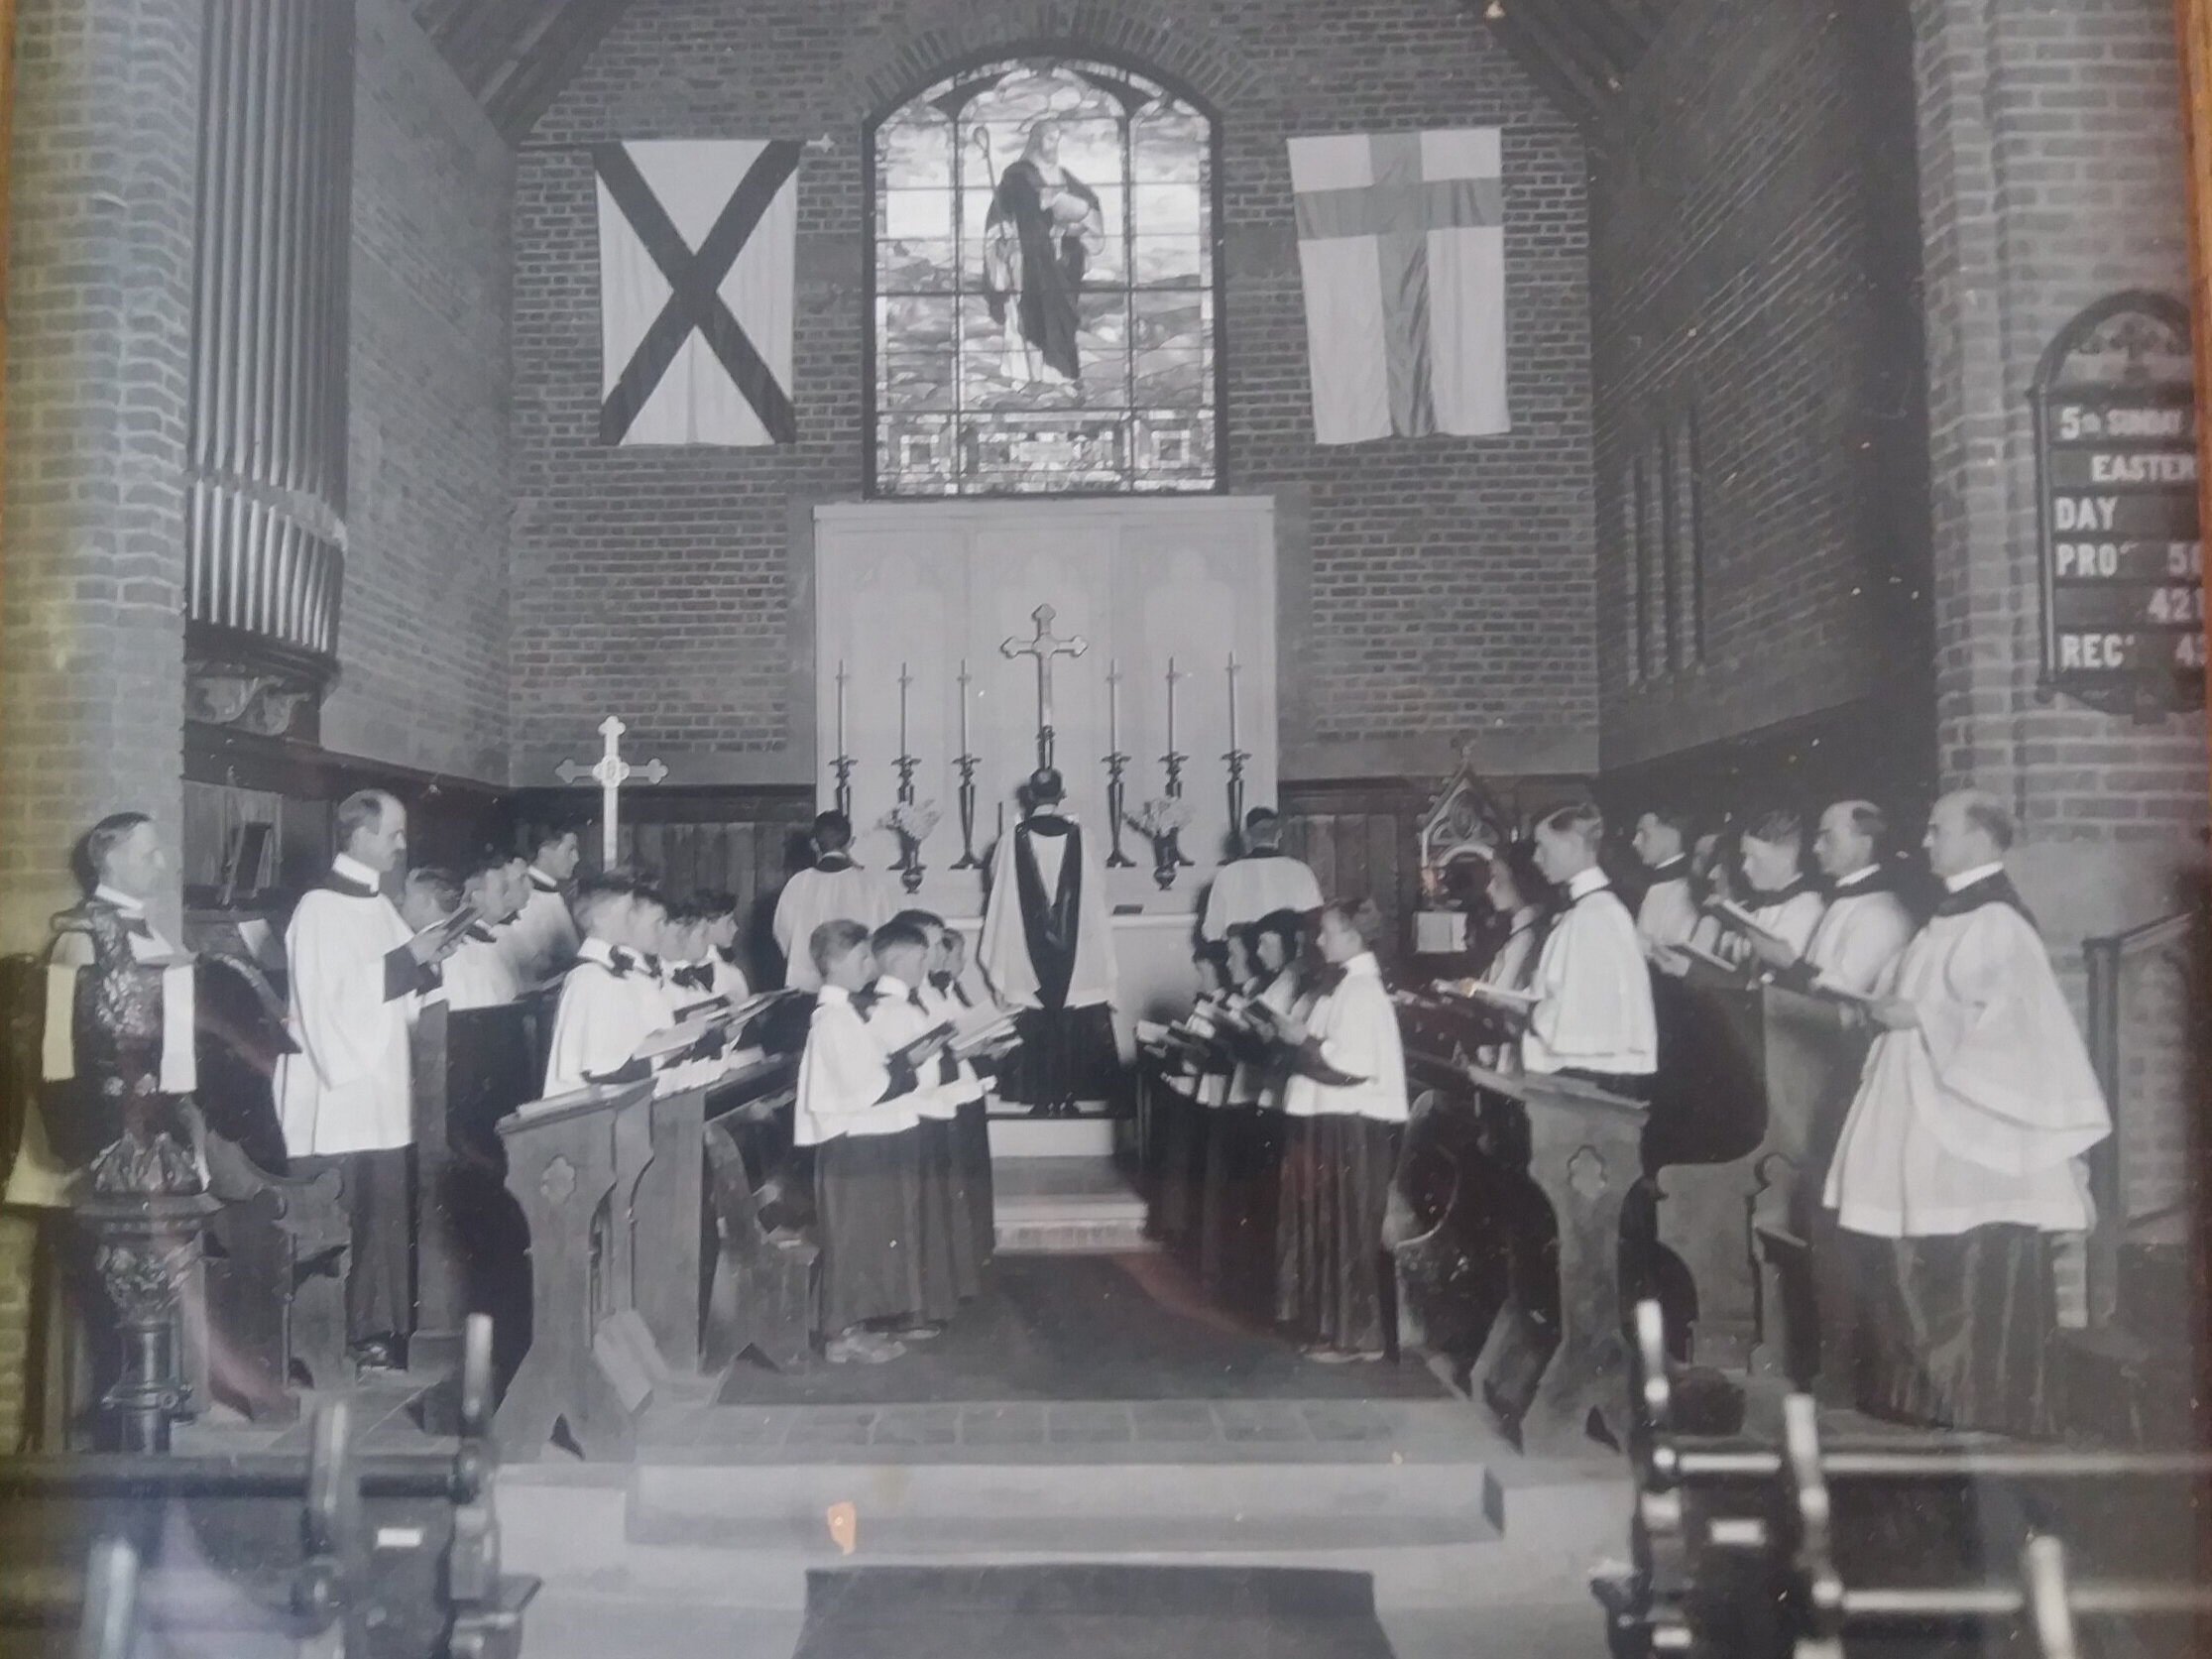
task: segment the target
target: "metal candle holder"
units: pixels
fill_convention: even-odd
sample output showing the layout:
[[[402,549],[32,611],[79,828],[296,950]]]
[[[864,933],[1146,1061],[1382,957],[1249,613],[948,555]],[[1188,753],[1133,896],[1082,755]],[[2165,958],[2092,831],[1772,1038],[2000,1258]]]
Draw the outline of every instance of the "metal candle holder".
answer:
[[[830,765],[836,780],[833,803],[836,811],[850,822],[852,811],[851,775],[856,763],[846,747],[846,702],[849,679],[845,664],[841,658],[835,678],[836,694],[836,732],[838,753]]]
[[[1182,795],[1182,767],[1191,758],[1175,748],[1175,689],[1178,681],[1189,676],[1177,670],[1175,658],[1171,656],[1166,673],[1167,690],[1166,751],[1161,757],[1165,779],[1164,792],[1169,798],[1180,799]],[[1194,863],[1181,851],[1179,832],[1170,832],[1163,840],[1163,864],[1172,869],[1191,868]]]
[[[1229,825],[1231,837],[1241,837],[1244,811],[1244,763],[1252,757],[1238,747],[1237,678],[1241,667],[1232,649],[1228,655],[1226,666],[1228,697],[1228,749],[1223,757],[1227,770],[1226,787]]]
[[[897,776],[895,799],[899,805],[911,805],[916,799],[913,777],[920,763],[909,751],[908,734],[908,694],[913,681],[906,662],[902,662],[898,679],[900,751],[893,764]],[[919,856],[919,843],[900,830],[901,859],[898,867],[903,889],[910,894],[919,890],[924,871]]]
[[[962,854],[951,869],[964,870],[982,868],[973,848],[977,791],[974,779],[980,761],[970,750],[968,718],[968,692],[971,681],[967,659],[962,657],[957,681],[960,691],[960,735],[962,752],[955,760],[960,775],[957,793],[962,840]]]
[[[1107,673],[1109,730],[1108,752],[1103,759],[1107,769],[1106,803],[1110,848],[1105,867],[1111,869],[1133,868],[1135,863],[1122,852],[1120,841],[1125,813],[1125,769],[1132,757],[1121,751],[1118,739],[1118,686],[1120,682],[1117,659],[1113,659]]]

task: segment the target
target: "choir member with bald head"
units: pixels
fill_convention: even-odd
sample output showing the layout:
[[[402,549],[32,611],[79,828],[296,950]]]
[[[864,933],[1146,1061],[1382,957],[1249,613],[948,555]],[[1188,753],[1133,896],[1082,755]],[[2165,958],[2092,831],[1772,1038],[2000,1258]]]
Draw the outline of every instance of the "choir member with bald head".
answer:
[[[1860,1240],[1877,1298],[1870,1312],[1877,1339],[1864,1406],[1884,1416],[1944,1427],[2036,1435],[2053,1427],[2044,1361],[2056,1324],[2050,1242],[2092,1225],[2082,1155],[2111,1131],[2110,1112],[2037,928],[2003,865],[2016,833],[2010,812],[1992,795],[1969,788],[1937,801],[1924,840],[1930,869],[1946,889],[1929,922],[1881,976],[1870,1010],[1877,1032],[1829,1167],[1823,1199],[1842,1229]]]

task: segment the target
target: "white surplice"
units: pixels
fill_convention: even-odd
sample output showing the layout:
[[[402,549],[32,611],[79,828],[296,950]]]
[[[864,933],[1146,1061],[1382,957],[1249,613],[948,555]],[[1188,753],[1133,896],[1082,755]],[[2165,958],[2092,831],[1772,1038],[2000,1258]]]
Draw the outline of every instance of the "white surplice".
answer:
[[[1879,991],[1913,1005],[1920,1024],[1876,1036],[1831,1162],[1823,1199],[1846,1230],[1887,1238],[1945,1236],[2008,1222],[2050,1232],[2082,1232],[2092,1221],[2078,1157],[2111,1131],[2110,1112],[2038,934],[2012,903],[1989,900],[1961,914],[1934,916],[1885,975]]]
[[[1882,973],[1906,948],[1914,932],[1912,916],[1900,897],[1885,887],[1865,888],[1879,872],[1872,866],[1836,882],[1826,909],[1804,951],[1804,960],[1814,972],[1816,982],[1859,995],[1871,994]]]
[[[1313,871],[1303,862],[1279,851],[1247,854],[1222,867],[1212,885],[1202,923],[1203,936],[1216,942],[1224,939],[1231,927],[1244,925],[1282,909],[1302,914],[1319,910],[1325,901]]]
[[[1741,905],[1766,932],[1782,940],[1797,957],[1803,958],[1825,910],[1825,901],[1811,889],[1800,888],[1783,898],[1753,893],[1753,901]],[[1748,964],[1754,960],[1744,935],[1732,927],[1725,927],[1720,955],[1730,961]]]
[[[320,887],[302,895],[288,928],[289,1028],[300,1051],[279,1058],[274,1084],[287,1150],[291,1156],[326,1155],[404,1147],[412,1141],[408,1037],[424,984],[434,984],[434,976],[402,968],[413,984],[402,989],[388,980],[388,961],[409,943],[410,932],[390,900],[378,889],[379,875],[342,854],[334,861],[333,876],[351,890]]]
[[[514,1003],[520,994],[503,929],[481,930],[473,926],[441,966],[447,1006],[456,1011],[502,1007]]]
[[[1396,1009],[1381,979],[1378,963],[1372,953],[1360,953],[1344,963],[1338,983],[1320,995],[1313,1006],[1307,1027],[1309,1035],[1319,1038],[1320,1057],[1332,1069],[1361,1081],[1339,1086],[1294,1072],[1285,1089],[1283,1109],[1287,1116],[1351,1115],[1388,1123],[1405,1123],[1409,1114],[1405,1060]]]
[[[549,1097],[581,1088],[592,1080],[622,1072],[643,1039],[675,1023],[660,983],[635,954],[594,937],[583,941],[576,960],[563,981],[555,1016],[543,1094]]]
[[[820,987],[797,1076],[794,1118],[794,1144],[817,1145],[839,1136],[896,1133],[917,1126],[910,1098],[882,1099],[891,1083],[884,1048],[855,1008],[850,994],[837,986]]]
[[[1657,1069],[1657,1038],[1650,974],[1634,921],[1601,871],[1593,868],[1575,875],[1567,886],[1568,904],[1545,939],[1528,992],[1538,998],[1522,1039],[1522,1060],[1526,1072],[1549,1074],[1572,1068],[1634,1076],[1649,1075]]]
[[[518,987],[525,991],[543,985],[564,973],[579,954],[580,938],[566,899],[552,880],[532,867],[528,872],[530,891],[522,911],[504,929],[500,938]]]
[[[1699,913],[1688,875],[1687,860],[1675,860],[1653,872],[1653,879],[1641,898],[1636,917],[1636,930],[1647,951],[1676,947],[1689,942],[1697,928]]]
[[[785,985],[793,990],[816,991],[823,985],[810,948],[815,929],[837,919],[856,922],[873,933],[894,914],[889,892],[881,877],[856,865],[842,855],[830,855],[790,877],[778,898],[772,924],[773,938],[786,959]]]

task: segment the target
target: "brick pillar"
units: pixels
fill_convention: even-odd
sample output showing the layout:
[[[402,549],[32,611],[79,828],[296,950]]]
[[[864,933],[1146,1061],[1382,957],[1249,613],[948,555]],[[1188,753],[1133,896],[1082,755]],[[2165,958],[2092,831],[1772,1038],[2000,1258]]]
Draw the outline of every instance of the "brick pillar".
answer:
[[[71,840],[101,814],[128,806],[152,813],[173,849],[180,833],[183,514],[200,36],[205,0],[20,0],[15,9],[16,73],[8,183],[12,227],[7,279],[5,496],[0,515],[0,950],[33,949],[46,939],[46,916],[75,896],[66,862]],[[12,1448],[21,1427],[30,1231],[17,1217],[0,1218],[0,1450]],[[174,925],[178,893],[171,889],[165,920]]]
[[[23,950],[43,941],[46,916],[74,895],[66,864],[71,839],[102,813],[127,807],[151,812],[173,849],[180,832],[183,517],[202,0],[19,0],[11,176],[13,238],[8,282],[7,455],[0,533],[7,550],[0,624],[0,949]]]
[[[1977,783],[2010,800],[2025,830],[2015,872],[2062,961],[2086,935],[2111,932],[2179,907],[2182,882],[2202,854],[2194,832],[2206,820],[2204,719],[2174,714],[2146,726],[2036,692],[2040,660],[2034,428],[2029,390],[2040,355],[2052,337],[2088,304],[2118,290],[2143,288],[2185,296],[2188,283],[2177,54],[2170,0],[1915,0],[1934,521],[1933,553],[1940,766],[1946,785]]]

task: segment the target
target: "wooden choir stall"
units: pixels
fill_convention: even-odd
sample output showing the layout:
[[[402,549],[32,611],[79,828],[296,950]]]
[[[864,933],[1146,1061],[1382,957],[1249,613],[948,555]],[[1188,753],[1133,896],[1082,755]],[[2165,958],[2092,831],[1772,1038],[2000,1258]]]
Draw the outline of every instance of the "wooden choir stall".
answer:
[[[790,1101],[795,1057],[765,1055],[707,1083],[670,1089],[664,1079],[599,1086],[528,1104],[498,1121],[507,1190],[520,1208],[528,1237],[530,1337],[499,1409],[496,1431],[505,1457],[527,1460],[539,1456],[560,1430],[587,1458],[626,1459],[635,1448],[638,1421],[656,1400],[704,1400],[714,1393],[721,1372],[749,1347],[778,1365],[804,1363],[809,1343],[807,1295],[813,1248],[788,1227],[769,1228],[761,1211],[774,1194],[764,1167],[788,1139],[777,1110]]]

